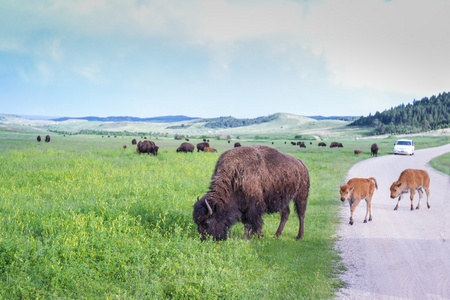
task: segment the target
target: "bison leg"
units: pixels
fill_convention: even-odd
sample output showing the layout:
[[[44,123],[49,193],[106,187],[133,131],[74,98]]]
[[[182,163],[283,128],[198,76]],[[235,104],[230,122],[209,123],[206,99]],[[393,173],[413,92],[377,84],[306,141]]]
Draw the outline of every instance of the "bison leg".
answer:
[[[277,238],[281,235],[284,229],[286,223],[289,217],[290,213],[289,205],[284,208],[279,210],[281,219],[280,222],[280,223],[275,235]]]
[[[410,194],[411,206],[411,211],[415,210],[414,209],[413,203],[414,199],[414,195],[415,191],[414,190],[410,190]],[[419,199],[419,206],[420,204],[420,197]]]
[[[295,198],[294,199],[295,209],[297,213],[299,220],[299,231],[297,236],[296,239],[297,240],[301,239],[304,235],[304,225],[305,215],[307,204],[308,191],[306,191],[306,194],[301,195]]]
[[[423,196],[423,192],[422,189],[418,189],[417,191],[419,195],[419,199],[418,203],[416,207],[416,209],[419,209],[420,208],[420,204]]]
[[[252,230],[251,231],[251,227],[250,224],[244,224],[244,234],[243,239],[249,240],[248,239],[250,238]]]
[[[399,206],[399,203],[401,199],[402,195],[400,194],[398,198],[398,200],[397,204],[394,209],[395,210],[397,210]]]
[[[429,203],[430,197],[430,189],[425,187],[423,188],[425,189],[427,196],[427,207],[430,208],[430,201]]]
[[[263,223],[262,215],[265,210],[265,206],[263,205],[257,205],[257,206],[250,208],[243,216],[242,220],[244,224],[244,238],[250,238],[253,234],[258,234],[258,236],[263,237],[262,231],[262,227]],[[264,202],[259,202],[259,204],[264,204]]]
[[[364,221],[364,223],[367,223],[367,219],[368,221],[372,221],[371,208],[371,199],[370,195],[367,199],[366,197],[366,215]]]
[[[352,225],[353,225],[354,220],[353,218],[353,214],[360,201],[361,200],[355,199],[355,201],[350,202],[350,214],[351,212],[350,220],[349,224]]]

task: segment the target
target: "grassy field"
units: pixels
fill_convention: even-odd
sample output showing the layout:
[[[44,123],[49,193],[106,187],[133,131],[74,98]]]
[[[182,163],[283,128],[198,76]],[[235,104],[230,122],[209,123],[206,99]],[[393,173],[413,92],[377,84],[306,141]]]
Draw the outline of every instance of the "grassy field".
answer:
[[[432,160],[430,163],[432,167],[448,175],[450,175],[450,153],[446,153],[448,154],[445,154]]]
[[[271,238],[278,226],[279,214],[265,215],[263,228],[266,238],[242,239],[243,227],[239,222],[232,229],[226,242],[201,241],[192,218],[192,206],[207,190],[214,167],[219,155],[233,146],[224,140],[210,140],[211,146],[218,149],[220,153],[176,153],[176,149],[181,142],[170,139],[153,139],[160,148],[158,156],[138,155],[131,145],[131,137],[106,138],[85,135],[69,136],[53,135],[50,143],[36,143],[36,131],[28,132],[25,127],[23,132],[0,131],[0,285],[0,299],[23,298],[158,299],[330,299],[342,284],[337,275],[343,270],[338,253],[334,250],[335,230],[338,223],[338,187],[344,183],[346,172],[354,163],[370,157],[370,146],[374,140],[335,140],[344,144],[342,149],[318,148],[316,142],[304,149],[292,146],[283,140],[265,141],[240,139],[241,145],[266,144],[302,159],[308,167],[312,179],[305,224],[305,238],[295,242],[299,219],[292,213],[281,238]],[[450,143],[449,137],[415,137],[416,150]],[[392,154],[395,137],[375,141],[380,145],[380,155]],[[357,157],[352,154],[355,149],[364,151]]]

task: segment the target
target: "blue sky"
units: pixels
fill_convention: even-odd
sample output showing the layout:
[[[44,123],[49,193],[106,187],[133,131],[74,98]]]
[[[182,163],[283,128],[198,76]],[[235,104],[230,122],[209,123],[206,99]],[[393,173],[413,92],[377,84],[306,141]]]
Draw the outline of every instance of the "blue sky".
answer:
[[[450,17],[450,1],[446,0],[315,0],[166,0],[1,0],[0,5],[0,113],[27,115],[70,116],[125,116],[148,117],[168,115],[185,115],[195,117],[232,116],[242,118],[250,118],[282,112],[304,115],[365,115],[450,90]]]

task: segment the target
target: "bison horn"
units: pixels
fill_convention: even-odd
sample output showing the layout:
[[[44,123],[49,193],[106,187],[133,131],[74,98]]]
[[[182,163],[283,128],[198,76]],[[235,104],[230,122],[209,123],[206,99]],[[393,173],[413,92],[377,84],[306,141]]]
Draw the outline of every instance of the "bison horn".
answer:
[[[213,212],[209,204],[205,198],[205,202],[208,209],[208,214],[210,217],[213,213]]]

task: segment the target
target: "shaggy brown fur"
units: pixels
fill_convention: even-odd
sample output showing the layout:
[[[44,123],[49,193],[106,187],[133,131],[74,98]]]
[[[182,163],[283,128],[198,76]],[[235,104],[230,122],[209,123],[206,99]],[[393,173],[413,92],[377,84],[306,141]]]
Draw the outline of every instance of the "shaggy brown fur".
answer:
[[[277,237],[281,235],[290,213],[289,206],[290,200],[294,199],[295,209],[300,221],[299,230],[296,239],[304,237],[304,221],[310,184],[309,174],[306,166],[302,161],[292,156],[281,153],[275,149],[267,146],[248,146],[234,148],[223,153],[217,162],[208,192],[194,204],[193,218],[198,227],[198,231],[203,241],[209,234],[216,240],[226,240],[229,228],[238,221],[244,223],[244,239],[253,234],[262,236],[263,214],[280,212],[281,220],[275,236]]]
[[[190,143],[185,142],[180,145],[180,147],[175,151],[178,152],[185,152],[185,153],[189,152],[193,153],[195,148],[195,146],[194,145]]]
[[[322,142],[320,142],[319,141],[318,146],[325,147],[326,147],[326,143]]]
[[[137,144],[137,140],[135,139],[132,140],[132,145],[136,145]]]
[[[209,147],[209,143],[208,142],[204,142],[202,143],[198,143],[197,146],[197,152],[201,151],[205,151],[204,150],[205,147]]]
[[[239,147],[241,147],[241,144],[238,142],[237,141],[234,145],[234,148]]]
[[[359,156],[360,153],[362,153],[362,151],[358,150],[354,150],[354,155]]]
[[[45,140],[45,142],[50,142],[50,136],[48,135],[46,135]]]
[[[39,134],[37,137],[37,142],[41,142],[41,137]]]
[[[333,141],[330,145],[330,148],[334,148],[337,147],[341,148],[343,147],[342,143],[334,142]]]
[[[146,140],[144,141],[139,141],[137,145],[138,152],[139,154],[144,153],[148,153],[148,154],[152,153],[156,157],[159,147],[157,147],[153,141]]]
[[[420,203],[423,196],[423,188],[427,195],[427,207],[430,208],[430,188],[429,190],[430,178],[428,173],[426,170],[410,169],[405,169],[400,175],[399,179],[392,184],[390,188],[390,197],[393,199],[398,197],[398,202],[394,209],[397,210],[400,201],[403,194],[410,192],[411,210],[414,210],[413,203],[415,191],[417,190],[419,197],[419,201],[416,209],[420,209]]]
[[[371,145],[371,156],[373,156],[377,157],[378,152],[379,148],[377,144],[375,143]]]
[[[356,208],[362,199],[365,199],[367,205],[366,208],[366,215],[363,223],[367,223],[367,220],[372,221],[371,206],[372,208],[371,202],[375,187],[378,190],[376,178],[372,177],[367,179],[365,178],[355,178],[351,179],[344,185],[340,187],[340,194],[341,196],[340,200],[343,201],[348,200],[350,207],[350,211],[351,215],[349,224],[353,226],[353,214]]]

